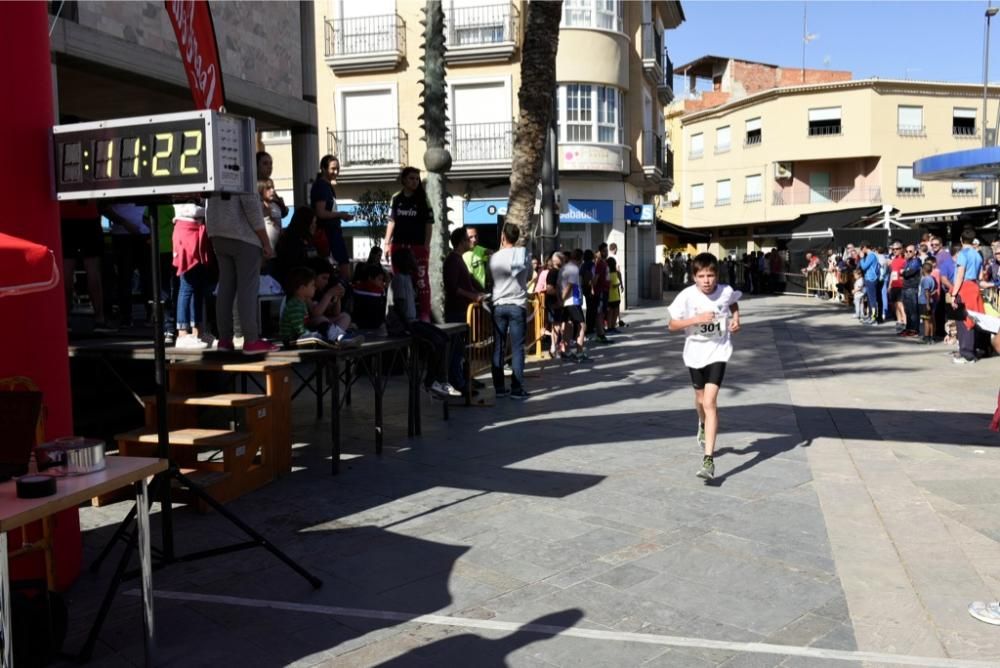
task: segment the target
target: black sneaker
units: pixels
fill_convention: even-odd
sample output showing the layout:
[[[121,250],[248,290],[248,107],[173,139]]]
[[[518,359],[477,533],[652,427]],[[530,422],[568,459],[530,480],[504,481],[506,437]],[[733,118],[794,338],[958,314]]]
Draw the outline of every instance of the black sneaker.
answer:
[[[513,400],[517,400],[522,401],[527,400],[531,395],[522,388],[518,388],[510,391],[509,394],[509,398]]]

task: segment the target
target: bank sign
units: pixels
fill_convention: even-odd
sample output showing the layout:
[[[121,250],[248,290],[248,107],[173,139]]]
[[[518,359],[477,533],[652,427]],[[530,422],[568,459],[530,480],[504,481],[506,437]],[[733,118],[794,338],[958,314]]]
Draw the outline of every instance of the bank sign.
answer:
[[[612,224],[614,219],[614,208],[612,200],[597,200],[569,199],[566,213],[560,214],[560,223],[581,224]]]

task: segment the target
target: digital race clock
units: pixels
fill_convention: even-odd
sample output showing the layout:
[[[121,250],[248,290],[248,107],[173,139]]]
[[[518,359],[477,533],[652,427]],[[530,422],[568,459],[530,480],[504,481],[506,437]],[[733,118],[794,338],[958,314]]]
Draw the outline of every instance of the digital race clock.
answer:
[[[205,110],[55,126],[53,130],[55,167],[55,189],[58,200],[104,198],[134,198],[173,194],[226,192],[245,193],[256,191],[255,126],[253,119]]]

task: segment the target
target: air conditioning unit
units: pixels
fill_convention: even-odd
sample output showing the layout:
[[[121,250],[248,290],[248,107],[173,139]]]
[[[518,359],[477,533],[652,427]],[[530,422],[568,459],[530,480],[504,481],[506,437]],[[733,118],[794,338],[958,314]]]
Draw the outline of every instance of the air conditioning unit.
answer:
[[[775,162],[775,178],[780,180],[783,179],[788,179],[792,177],[792,162]]]

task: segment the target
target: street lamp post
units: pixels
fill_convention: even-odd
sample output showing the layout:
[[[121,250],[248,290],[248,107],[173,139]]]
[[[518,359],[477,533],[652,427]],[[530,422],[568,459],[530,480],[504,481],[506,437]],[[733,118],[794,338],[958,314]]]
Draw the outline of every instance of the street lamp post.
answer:
[[[987,109],[988,87],[989,55],[990,32],[991,18],[1000,12],[1000,8],[995,8],[989,5],[985,12],[984,58],[983,67],[983,86],[982,135],[982,144],[983,148],[987,148]],[[986,180],[981,185],[981,203],[986,204]]]

